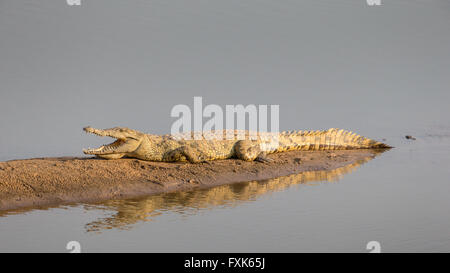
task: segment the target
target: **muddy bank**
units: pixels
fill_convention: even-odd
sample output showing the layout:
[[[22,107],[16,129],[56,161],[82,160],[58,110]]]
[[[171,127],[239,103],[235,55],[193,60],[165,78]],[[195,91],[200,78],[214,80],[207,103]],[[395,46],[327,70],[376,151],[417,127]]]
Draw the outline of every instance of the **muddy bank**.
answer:
[[[373,157],[381,151],[372,150],[347,151],[318,151],[312,152],[296,151],[270,155],[274,161],[269,163],[249,162],[238,160],[223,160],[197,164],[150,162],[133,159],[105,160],[90,158],[43,158],[0,162],[0,210],[7,210],[21,208],[81,202],[91,202],[110,199],[121,199],[165,192],[203,188],[244,181],[261,180],[308,171],[332,170],[368,157]]]

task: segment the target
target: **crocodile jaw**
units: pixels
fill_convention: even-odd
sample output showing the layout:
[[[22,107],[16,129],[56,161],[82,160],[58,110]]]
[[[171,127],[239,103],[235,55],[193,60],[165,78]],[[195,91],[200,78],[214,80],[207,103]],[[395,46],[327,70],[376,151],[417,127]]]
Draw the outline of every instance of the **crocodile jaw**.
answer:
[[[106,144],[96,149],[90,149],[92,148],[87,149],[83,149],[83,151],[85,154],[94,155],[102,155],[114,153],[117,149],[125,143],[125,141],[119,139],[110,144]]]
[[[94,134],[98,136],[115,138],[116,139],[113,143],[109,144],[102,145],[101,147],[94,149],[83,149],[83,153],[89,155],[94,155],[101,158],[110,159],[116,159],[121,158],[132,152],[136,150],[140,143],[140,137],[134,133],[135,132],[126,128],[115,128],[103,130],[90,127],[87,127],[83,129],[86,133]]]

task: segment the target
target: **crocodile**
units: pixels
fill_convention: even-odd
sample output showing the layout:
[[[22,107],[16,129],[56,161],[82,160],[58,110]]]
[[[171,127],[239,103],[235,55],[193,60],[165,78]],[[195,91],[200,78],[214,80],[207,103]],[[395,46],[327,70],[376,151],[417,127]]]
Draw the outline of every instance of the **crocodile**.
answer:
[[[266,156],[267,154],[296,150],[312,151],[327,150],[372,149],[386,149],[391,148],[389,145],[358,135],[349,131],[332,128],[327,130],[319,131],[286,131],[278,133],[266,132],[257,132],[245,130],[223,130],[162,135],[147,134],[124,127],[116,127],[102,130],[86,126],[83,130],[88,133],[104,137],[111,137],[116,139],[113,143],[94,149],[82,149],[86,155],[94,155],[100,158],[107,159],[134,158],[148,161],[171,162],[184,162],[197,163],[223,159],[235,158],[247,161],[269,162],[274,160]]]

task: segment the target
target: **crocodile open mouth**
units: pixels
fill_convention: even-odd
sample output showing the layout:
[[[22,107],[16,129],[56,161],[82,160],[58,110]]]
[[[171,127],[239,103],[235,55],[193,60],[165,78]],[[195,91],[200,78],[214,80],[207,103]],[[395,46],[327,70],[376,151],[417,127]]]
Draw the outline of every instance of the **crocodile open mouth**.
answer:
[[[86,154],[90,154],[94,155],[101,154],[107,154],[112,153],[123,144],[126,142],[120,139],[110,144],[106,144],[96,149],[89,148],[87,149],[83,149],[83,152]]]
[[[94,149],[90,148],[86,149],[82,149],[85,154],[97,155],[102,154],[108,154],[113,153],[126,142],[126,139],[119,138],[115,135],[111,134],[104,130],[96,129],[89,127],[87,127],[83,129],[86,133],[96,134],[95,135],[103,137],[107,137],[116,138],[117,140],[110,144],[106,144],[101,146],[101,147]]]

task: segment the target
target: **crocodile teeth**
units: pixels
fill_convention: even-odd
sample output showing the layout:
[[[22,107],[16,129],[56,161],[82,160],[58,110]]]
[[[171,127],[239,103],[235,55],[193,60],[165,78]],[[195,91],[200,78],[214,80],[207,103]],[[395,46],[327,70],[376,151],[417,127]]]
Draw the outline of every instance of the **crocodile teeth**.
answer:
[[[96,149],[90,149],[92,148],[85,149],[82,151],[86,154],[100,154],[109,153],[114,151],[121,146],[124,142],[125,141],[120,140],[116,140],[116,141],[110,144],[105,144],[100,147]]]

